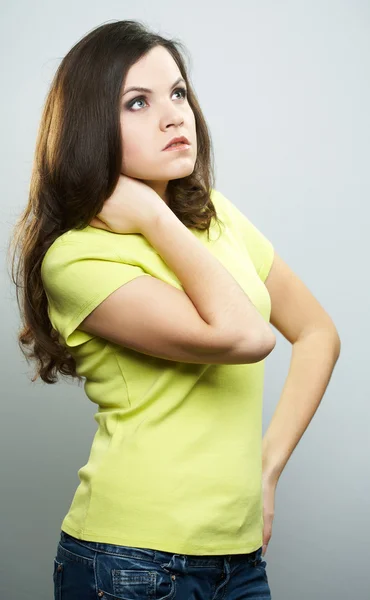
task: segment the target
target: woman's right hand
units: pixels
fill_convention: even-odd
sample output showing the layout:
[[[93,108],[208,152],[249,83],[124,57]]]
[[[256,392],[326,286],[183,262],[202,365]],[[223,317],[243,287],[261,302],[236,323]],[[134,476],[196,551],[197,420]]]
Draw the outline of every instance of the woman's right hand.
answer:
[[[104,202],[103,209],[90,221],[89,225],[117,233],[125,234],[134,233],[142,233],[144,226],[154,218],[162,208],[163,211],[167,205],[157,193],[149,186],[140,180],[121,174],[118,181],[115,189],[111,196]]]

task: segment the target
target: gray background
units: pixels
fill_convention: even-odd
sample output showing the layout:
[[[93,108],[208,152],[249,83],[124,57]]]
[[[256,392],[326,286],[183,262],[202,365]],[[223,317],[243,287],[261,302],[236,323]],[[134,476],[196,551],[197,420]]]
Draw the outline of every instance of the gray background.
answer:
[[[216,165],[216,187],[230,198],[273,243],[277,252],[302,279],[333,318],[342,340],[341,356],[320,407],[278,482],[273,533],[266,555],[267,571],[274,600],[346,600],[370,598],[369,559],[370,507],[369,430],[369,261],[370,3],[364,0],[330,1],[231,1],[217,5],[191,0],[184,2],[146,1],[138,3],[107,0],[102,7],[88,2],[17,2],[1,4],[1,192],[0,215],[2,260],[1,297],[2,325],[1,366],[2,385],[0,431],[1,448],[1,598],[50,600],[52,596],[52,571],[61,522],[68,509],[78,482],[77,471],[87,460],[96,425],[93,416],[96,409],[76,383],[59,382],[56,386],[30,382],[32,371],[18,349],[16,338],[19,322],[14,290],[8,275],[5,253],[12,224],[26,203],[36,137],[41,112],[51,79],[62,57],[88,30],[111,20],[137,18],[162,34],[181,38],[191,54],[191,76],[214,141]],[[275,329],[278,344],[266,360],[264,407],[264,432],[278,401],[289,366],[291,346]]]

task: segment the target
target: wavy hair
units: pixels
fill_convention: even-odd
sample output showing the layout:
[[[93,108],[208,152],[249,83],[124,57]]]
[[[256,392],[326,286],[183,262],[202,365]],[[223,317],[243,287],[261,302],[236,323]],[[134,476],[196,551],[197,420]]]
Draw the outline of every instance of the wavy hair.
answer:
[[[186,53],[182,43],[175,39],[168,39],[150,31],[141,21],[123,20],[104,24],[94,29],[74,45],[62,60],[53,78],[43,109],[37,137],[27,205],[14,226],[9,250],[11,255],[11,278],[16,287],[16,296],[22,322],[18,335],[18,344],[28,363],[32,358],[36,363],[32,383],[40,377],[47,384],[57,383],[58,374],[82,380],[76,371],[76,364],[67,347],[58,342],[58,332],[52,327],[48,314],[48,304],[41,277],[41,266],[44,255],[55,239],[70,229],[83,229],[102,210],[104,202],[113,192],[120,176],[123,154],[120,124],[120,93],[128,71],[137,61],[155,46],[161,45],[168,50],[177,64],[188,90],[188,101],[195,115],[198,153],[193,172],[185,177],[169,181],[167,188],[168,206],[184,225],[209,232],[212,217],[220,222],[211,198],[211,190],[214,186],[214,160],[210,133],[190,82],[184,57]]]

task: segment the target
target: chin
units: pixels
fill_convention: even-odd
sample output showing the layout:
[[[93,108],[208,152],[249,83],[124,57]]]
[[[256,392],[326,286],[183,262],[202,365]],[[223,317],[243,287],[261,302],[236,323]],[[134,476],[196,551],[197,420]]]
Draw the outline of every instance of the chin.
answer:
[[[126,172],[127,175],[134,178],[147,181],[167,181],[185,177],[193,173],[195,165],[194,161],[189,161],[187,162],[179,160],[177,164],[173,164],[165,168],[157,168],[152,166],[146,170],[137,171],[133,169],[133,170]]]
[[[186,177],[192,174],[194,170],[194,164],[184,165],[185,164],[181,165],[176,166],[178,167],[173,166],[173,168],[168,170],[167,175],[167,179],[169,180],[181,178]]]

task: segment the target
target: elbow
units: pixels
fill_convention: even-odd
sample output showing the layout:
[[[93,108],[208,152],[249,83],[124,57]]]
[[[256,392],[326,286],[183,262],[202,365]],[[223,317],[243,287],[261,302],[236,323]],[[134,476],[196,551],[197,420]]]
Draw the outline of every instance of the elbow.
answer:
[[[263,334],[262,333],[256,342],[255,350],[259,360],[262,360],[268,356],[272,352],[276,345],[276,336],[268,326]]]
[[[259,362],[267,357],[275,347],[276,343],[276,337],[268,326],[263,333],[257,334],[252,340],[250,334],[247,339],[245,338],[238,342],[238,351],[242,358],[243,363],[247,364]]]

